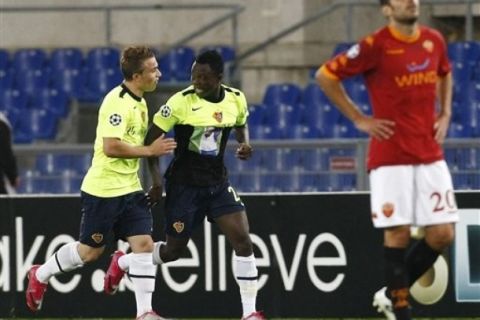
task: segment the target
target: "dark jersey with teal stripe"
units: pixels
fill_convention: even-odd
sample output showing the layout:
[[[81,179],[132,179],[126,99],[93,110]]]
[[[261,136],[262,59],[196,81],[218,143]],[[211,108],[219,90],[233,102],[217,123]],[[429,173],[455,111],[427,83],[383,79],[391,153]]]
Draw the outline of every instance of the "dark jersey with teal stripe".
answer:
[[[165,175],[168,181],[197,186],[208,186],[224,182],[227,176],[227,171],[224,165],[223,156],[231,128],[245,126],[248,113],[247,103],[244,94],[239,90],[222,85],[225,97],[219,102],[214,103],[201,98],[196,94],[192,86],[173,95],[159,110],[154,116],[153,123],[166,132],[174,129],[177,145],[174,158]]]

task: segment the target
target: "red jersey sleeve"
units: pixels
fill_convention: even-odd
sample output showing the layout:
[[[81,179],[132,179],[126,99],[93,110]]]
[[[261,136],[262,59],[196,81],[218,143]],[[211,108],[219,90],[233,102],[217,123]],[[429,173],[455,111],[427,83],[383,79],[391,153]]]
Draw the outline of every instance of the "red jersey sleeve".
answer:
[[[374,36],[368,36],[360,41],[359,43],[353,45],[346,51],[339,54],[327,62],[321,67],[321,71],[329,77],[334,79],[341,80],[363,73],[375,68],[377,61],[375,57],[376,48],[374,41]]]
[[[435,31],[433,31],[436,36],[438,39],[438,45],[440,53],[440,58],[438,66],[437,74],[441,77],[445,76],[446,75],[451,72],[451,65],[448,56],[447,46],[445,41],[443,37],[439,32]]]

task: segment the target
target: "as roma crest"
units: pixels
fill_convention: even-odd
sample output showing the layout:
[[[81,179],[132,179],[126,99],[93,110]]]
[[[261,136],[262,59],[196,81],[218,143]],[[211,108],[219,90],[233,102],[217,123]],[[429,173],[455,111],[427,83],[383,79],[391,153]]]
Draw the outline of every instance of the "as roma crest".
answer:
[[[176,221],[178,222],[173,223],[173,228],[175,229],[177,233],[181,233],[184,229],[184,223],[180,221]]]
[[[217,122],[221,123],[223,119],[223,113],[220,111],[216,111],[215,113],[214,111],[213,117]]]
[[[383,203],[382,209],[382,213],[383,211],[384,216],[388,218],[389,217],[394,213],[394,209],[395,209],[393,204],[389,202],[388,202],[384,204]]]

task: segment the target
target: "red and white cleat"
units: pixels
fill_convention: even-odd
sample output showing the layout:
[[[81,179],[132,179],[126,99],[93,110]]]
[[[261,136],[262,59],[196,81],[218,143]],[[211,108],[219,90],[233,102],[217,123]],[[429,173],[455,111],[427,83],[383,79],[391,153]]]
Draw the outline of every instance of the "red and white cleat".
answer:
[[[119,284],[123,277],[126,272],[120,268],[118,264],[118,261],[121,256],[125,255],[125,253],[118,250],[113,253],[111,261],[108,269],[105,275],[104,280],[104,293],[111,295],[115,294],[118,289]]]
[[[164,318],[160,317],[157,313],[153,311],[149,311],[136,318],[136,320],[167,320]]]
[[[266,320],[266,318],[263,312],[261,311],[258,311],[254,312],[245,317],[241,317],[243,318],[240,320]]]
[[[38,280],[36,276],[36,272],[40,265],[33,265],[30,269],[27,276],[28,278],[28,286],[26,292],[26,302],[28,307],[31,311],[35,312],[41,309],[42,304],[44,295],[47,289],[48,283],[43,283]]]

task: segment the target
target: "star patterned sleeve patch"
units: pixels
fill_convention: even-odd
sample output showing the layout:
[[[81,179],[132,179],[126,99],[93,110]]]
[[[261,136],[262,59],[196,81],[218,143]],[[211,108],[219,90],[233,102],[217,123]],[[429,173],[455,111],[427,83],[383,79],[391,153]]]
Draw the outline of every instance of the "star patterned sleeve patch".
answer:
[[[159,114],[164,118],[169,118],[171,116],[172,112],[171,108],[167,105],[162,105],[159,110]]]
[[[117,114],[112,114],[109,118],[109,120],[110,124],[114,126],[118,126],[122,121],[122,119],[121,115]]]

